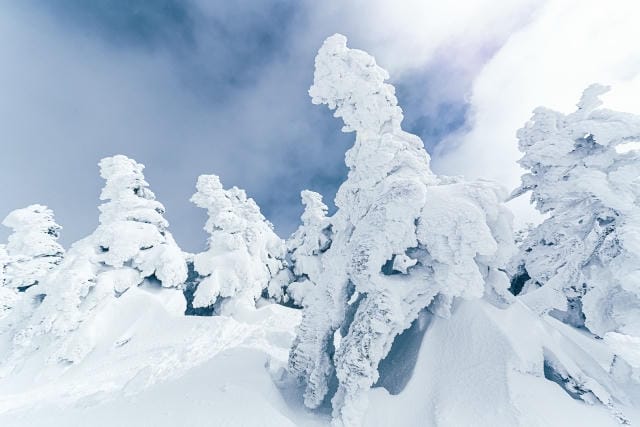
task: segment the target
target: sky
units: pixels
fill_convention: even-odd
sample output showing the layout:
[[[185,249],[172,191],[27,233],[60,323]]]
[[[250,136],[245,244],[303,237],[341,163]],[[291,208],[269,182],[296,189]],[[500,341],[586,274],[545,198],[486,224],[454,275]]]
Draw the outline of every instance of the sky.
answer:
[[[189,202],[198,174],[216,173],[225,185],[244,188],[284,238],[297,227],[302,209],[298,195],[304,188],[322,193],[329,206],[346,173],[343,153],[353,144],[354,134],[340,132],[341,125],[324,106],[312,106],[307,91],[312,82],[314,57],[324,38],[338,31],[348,37],[350,46],[368,51],[389,71],[405,116],[404,129],[421,136],[437,173],[496,179],[510,189],[516,187],[520,174],[515,134],[539,104],[570,112],[587,84],[597,81],[614,86],[605,99],[610,107],[640,113],[640,31],[634,20],[640,10],[634,0],[611,0],[604,11],[602,3],[594,0],[471,0],[463,3],[409,0],[396,2],[378,0],[328,1],[239,0],[232,2],[216,0],[27,0],[1,3],[0,10],[0,215],[36,202],[51,206],[63,228],[61,242],[66,245],[89,234],[97,224],[101,180],[96,166],[101,157],[122,153],[146,165],[145,175],[158,199],[165,205],[172,233],[184,250],[197,251],[204,249],[206,213]],[[531,218],[525,198],[512,204],[518,222]],[[9,231],[0,230],[0,243]]]

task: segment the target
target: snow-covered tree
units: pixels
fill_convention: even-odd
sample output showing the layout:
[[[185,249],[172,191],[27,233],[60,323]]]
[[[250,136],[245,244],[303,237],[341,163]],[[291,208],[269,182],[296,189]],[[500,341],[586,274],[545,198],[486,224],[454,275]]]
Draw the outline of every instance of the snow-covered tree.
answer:
[[[230,314],[237,308],[254,308],[256,302],[266,289],[271,278],[283,268],[284,250],[283,241],[274,233],[272,225],[265,219],[254,200],[247,197],[245,191],[235,187],[225,190],[216,175],[201,175],[196,183],[197,192],[192,196],[191,201],[208,212],[208,219],[204,228],[209,234],[207,250],[194,256],[194,269],[201,277],[193,296],[193,308],[208,307],[222,302]]]
[[[517,271],[523,284],[522,297],[531,307],[541,312],[549,311],[566,322],[575,326],[585,326],[592,332],[601,337],[610,331],[640,336],[640,150],[640,116],[598,108],[602,104],[599,98],[609,88],[593,84],[584,93],[576,111],[567,115],[544,108],[537,108],[530,123],[518,132],[520,150],[525,154],[519,162],[528,172],[522,178],[521,186],[513,193],[514,197],[531,191],[531,200],[540,212],[548,215],[547,219],[531,231],[520,245],[519,255],[514,259],[512,270]]]
[[[327,217],[328,207],[323,203],[321,194],[304,189],[301,193],[301,198],[305,209],[301,217],[302,223],[286,242],[287,252],[286,264],[288,268],[282,269],[272,280],[269,285],[269,295],[282,302],[298,307],[302,306],[305,294],[313,288],[315,282],[321,271],[320,259],[319,255],[330,248],[332,235],[332,225]]]
[[[317,277],[312,290],[305,294],[303,316],[289,359],[290,370],[305,382],[305,405],[317,408],[328,396],[333,377],[337,380],[337,390],[332,398],[335,424],[358,425],[367,402],[367,391],[378,379],[378,364],[389,352],[396,336],[409,327],[426,306],[439,315],[448,317],[454,298],[481,298],[484,294],[497,303],[509,301],[507,276],[499,270],[511,256],[512,235],[509,214],[501,204],[504,194],[497,186],[486,182],[468,183],[456,178],[438,178],[429,169],[429,157],[420,138],[400,129],[403,116],[391,85],[384,83],[389,76],[366,52],[347,48],[345,36],[335,35],[325,41],[316,58],[314,83],[309,92],[315,104],[327,104],[345,123],[343,131],[356,131],[356,143],[347,153],[348,179],[340,188],[336,197],[337,212],[331,219],[331,246],[317,254]]]
[[[154,193],[150,190],[142,172],[144,166],[122,155],[102,159],[99,164],[101,176],[107,181],[99,199],[107,201],[100,207],[100,225],[94,233],[95,240],[101,251],[100,259],[107,265],[115,268],[101,274],[108,276],[106,280],[114,282],[116,292],[123,292],[131,286],[138,285],[145,278],[154,275],[164,287],[180,287],[186,279],[187,269],[182,252],[167,229],[168,223],[163,215],[165,211],[164,206],[156,200]]]
[[[13,210],[1,223],[13,231],[6,246],[2,251],[5,255],[0,254],[0,263],[4,257],[3,282],[6,287],[22,290],[37,284],[49,274],[50,270],[59,265],[64,256],[64,249],[57,241],[61,228],[55,221],[53,213],[50,209],[42,205],[36,204],[21,209]]]
[[[100,160],[100,172],[106,183],[100,197],[105,203],[100,206],[100,224],[92,234],[72,245],[61,264],[38,285],[28,289],[24,297],[1,325],[0,333],[10,331],[13,346],[5,356],[3,369],[11,369],[22,360],[28,352],[40,349],[48,352],[47,358],[54,362],[74,363],[83,359],[93,348],[98,337],[93,320],[114,303],[125,293],[139,286],[145,286],[153,291],[157,287],[179,289],[188,276],[184,255],[167,229],[168,223],[163,217],[164,209],[149,189],[142,172],[144,166],[122,155]],[[173,309],[174,301],[184,302],[181,292],[176,289],[163,290],[162,295],[154,298],[166,299],[168,309]]]

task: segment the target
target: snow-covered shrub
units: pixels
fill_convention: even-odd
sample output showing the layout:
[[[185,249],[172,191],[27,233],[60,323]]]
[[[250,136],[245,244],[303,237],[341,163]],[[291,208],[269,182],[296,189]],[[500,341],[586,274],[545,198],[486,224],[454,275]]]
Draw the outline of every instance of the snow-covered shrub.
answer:
[[[216,175],[201,175],[196,184],[197,191],[190,200],[199,207],[206,209],[209,216],[204,228],[209,234],[206,251],[196,254],[193,258],[194,268],[201,278],[194,291],[192,304],[193,308],[203,308],[224,302],[226,309],[229,313],[240,307],[253,308],[266,289],[272,277],[282,269],[285,252],[283,241],[274,233],[272,225],[265,219],[254,200],[247,197],[245,191],[235,187],[225,190]]]
[[[640,141],[640,116],[598,108],[602,104],[598,97],[609,89],[599,85],[592,85],[584,93],[576,111],[567,115],[544,108],[537,108],[530,123],[518,132],[520,150],[525,154],[519,162],[528,172],[523,176],[521,185],[514,193],[514,197],[531,191],[531,200],[540,212],[548,215],[547,219],[528,233],[511,268],[527,279],[522,290],[523,298],[530,306],[541,312],[549,311],[573,326],[585,326],[596,335],[603,336],[610,331],[640,336],[640,151],[631,148]]]
[[[5,370],[10,370],[23,359],[28,352],[40,349],[47,352],[49,361],[73,363],[80,361],[90,352],[99,336],[94,319],[104,309],[133,287],[144,285],[154,293],[156,288],[179,288],[186,279],[187,269],[184,256],[167,229],[168,224],[163,216],[164,208],[155,198],[142,174],[143,166],[124,156],[119,155],[100,160],[101,176],[107,181],[100,197],[106,201],[100,208],[100,224],[92,234],[72,245],[61,264],[43,279],[39,285],[29,288],[20,302],[0,324],[0,333],[10,333],[12,346],[2,359]],[[183,303],[182,293],[176,289],[163,290],[169,308],[178,299]]]
[[[384,83],[389,76],[366,52],[347,48],[345,36],[335,35],[325,41],[317,56],[314,83],[309,92],[315,104],[327,104],[345,123],[343,131],[356,131],[356,143],[347,153],[348,179],[340,188],[336,197],[337,213],[328,220],[331,224],[331,245],[315,254],[313,263],[306,259],[301,270],[314,271],[312,289],[305,293],[303,316],[290,356],[289,369],[306,383],[305,404],[311,408],[318,407],[331,394],[330,385],[334,377],[338,384],[332,399],[334,419],[337,424],[358,425],[367,404],[367,391],[378,379],[378,364],[389,352],[396,336],[409,327],[425,307],[440,316],[448,316],[455,298],[480,298],[486,295],[497,304],[510,301],[507,276],[499,270],[510,257],[513,237],[510,226],[511,216],[501,204],[504,195],[501,189],[488,182],[466,182],[456,178],[439,178],[429,169],[429,157],[420,138],[400,129],[403,116],[391,85]]]
[[[13,231],[5,248],[0,250],[0,262],[4,265],[3,274],[0,273],[1,284],[10,288],[22,290],[39,283],[55,267],[61,262],[64,256],[64,248],[57,242],[61,228],[55,221],[53,213],[50,209],[42,205],[36,204],[21,209],[13,210],[1,223]]]

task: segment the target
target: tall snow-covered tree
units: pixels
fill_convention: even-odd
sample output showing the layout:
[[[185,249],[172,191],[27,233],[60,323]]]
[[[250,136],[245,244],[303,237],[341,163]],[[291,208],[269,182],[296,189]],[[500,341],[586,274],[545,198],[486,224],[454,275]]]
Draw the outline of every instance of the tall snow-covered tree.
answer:
[[[94,233],[95,240],[101,251],[100,259],[108,266],[115,268],[104,273],[106,279],[114,283],[116,291],[123,292],[131,286],[137,285],[145,278],[154,275],[164,287],[179,287],[184,283],[187,273],[186,265],[182,252],[167,229],[168,223],[164,217],[165,207],[156,200],[143,175],[144,166],[122,155],[102,159],[99,164],[101,176],[107,181],[99,198],[106,201],[100,208],[100,225]]]
[[[303,317],[290,356],[289,369],[304,381],[305,387],[305,404],[314,409],[329,397],[333,377],[338,384],[331,401],[335,424],[358,425],[367,404],[367,391],[378,379],[378,364],[389,352],[396,336],[409,327],[426,306],[438,315],[448,316],[454,298],[479,298],[486,295],[497,303],[509,301],[507,276],[499,270],[510,257],[512,237],[509,214],[501,204],[504,194],[500,188],[487,182],[468,183],[456,178],[439,178],[429,169],[429,157],[420,138],[401,130],[402,111],[398,105],[393,86],[385,83],[388,75],[367,52],[347,48],[345,37],[337,34],[326,39],[315,60],[314,83],[309,92],[314,104],[327,104],[345,123],[343,132],[356,131],[356,143],[347,153],[348,178],[336,195],[337,212],[330,220],[332,227],[331,247],[318,254],[319,273],[312,291],[305,295]]]
[[[544,108],[535,109],[532,120],[518,132],[520,150],[525,154],[519,162],[527,171],[513,197],[529,192],[537,209],[549,217],[528,233],[513,264],[523,283],[522,297],[530,306],[541,312],[552,310],[552,314],[575,326],[585,326],[592,332],[601,337],[610,332],[640,336],[640,150],[640,116],[599,108],[602,103],[598,98],[609,89],[600,85],[592,85],[583,94],[576,111],[567,115]]]
[[[3,331],[11,334],[13,345],[8,354],[4,355],[3,369],[13,369],[30,352],[40,349],[47,352],[47,358],[54,362],[74,363],[83,359],[95,345],[97,337],[93,320],[131,289],[142,285],[153,290],[158,287],[179,288],[186,279],[187,269],[184,255],[167,229],[168,223],[163,217],[164,209],[149,189],[142,172],[144,166],[122,155],[100,160],[100,172],[106,183],[100,197],[105,203],[100,206],[100,224],[92,234],[72,245],[61,264],[37,286],[30,288],[2,324]],[[183,302],[182,294],[177,288],[155,293],[158,299],[166,299],[168,309],[172,309],[176,300]]]
[[[194,256],[194,269],[202,277],[195,290],[192,303],[194,308],[205,307],[223,303],[227,312],[232,313],[239,308],[254,308],[256,302],[267,288],[270,279],[283,268],[284,250],[283,241],[274,233],[272,225],[265,219],[254,200],[247,197],[245,191],[235,187],[225,190],[216,175],[201,175],[196,183],[197,192],[192,196],[191,201],[208,212],[208,219],[204,228],[209,234],[207,250]]]
[[[13,231],[4,250],[6,254],[4,265],[4,277],[3,282],[6,287],[22,290],[37,284],[49,274],[50,270],[60,264],[64,255],[64,249],[57,241],[61,228],[55,221],[53,213],[50,209],[42,205],[36,204],[21,209],[13,210],[1,223]]]

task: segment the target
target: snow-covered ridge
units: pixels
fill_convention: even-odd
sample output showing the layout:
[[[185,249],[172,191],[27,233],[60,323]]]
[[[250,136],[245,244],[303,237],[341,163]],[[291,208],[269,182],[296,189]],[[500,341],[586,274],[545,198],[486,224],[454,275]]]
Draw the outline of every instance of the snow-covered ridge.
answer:
[[[505,201],[509,193],[494,182],[434,175],[421,139],[402,130],[403,115],[387,72],[366,52],[348,47],[346,37],[337,34],[328,38],[318,52],[310,95],[314,104],[325,104],[356,138],[345,159],[350,173],[336,195],[337,212],[330,216],[320,194],[306,190],[300,195],[305,208],[299,228],[286,241],[277,236],[255,202],[236,186],[226,190],[216,175],[200,175],[191,202],[208,211],[206,251],[184,254],[173,240],[163,208],[143,176],[144,165],[119,154],[99,161],[104,184],[98,229],[65,251],[56,241],[60,231],[49,208],[37,204],[11,213],[3,223],[14,231],[6,245],[0,245],[0,425],[140,425],[184,425],[487,426],[621,425],[640,421],[640,280],[639,151],[619,148],[640,140],[640,118],[599,108],[604,86],[593,86],[585,92],[576,112],[568,115],[537,108],[532,121],[518,132],[526,174],[512,198],[530,191],[539,209],[549,217],[516,241]]]

